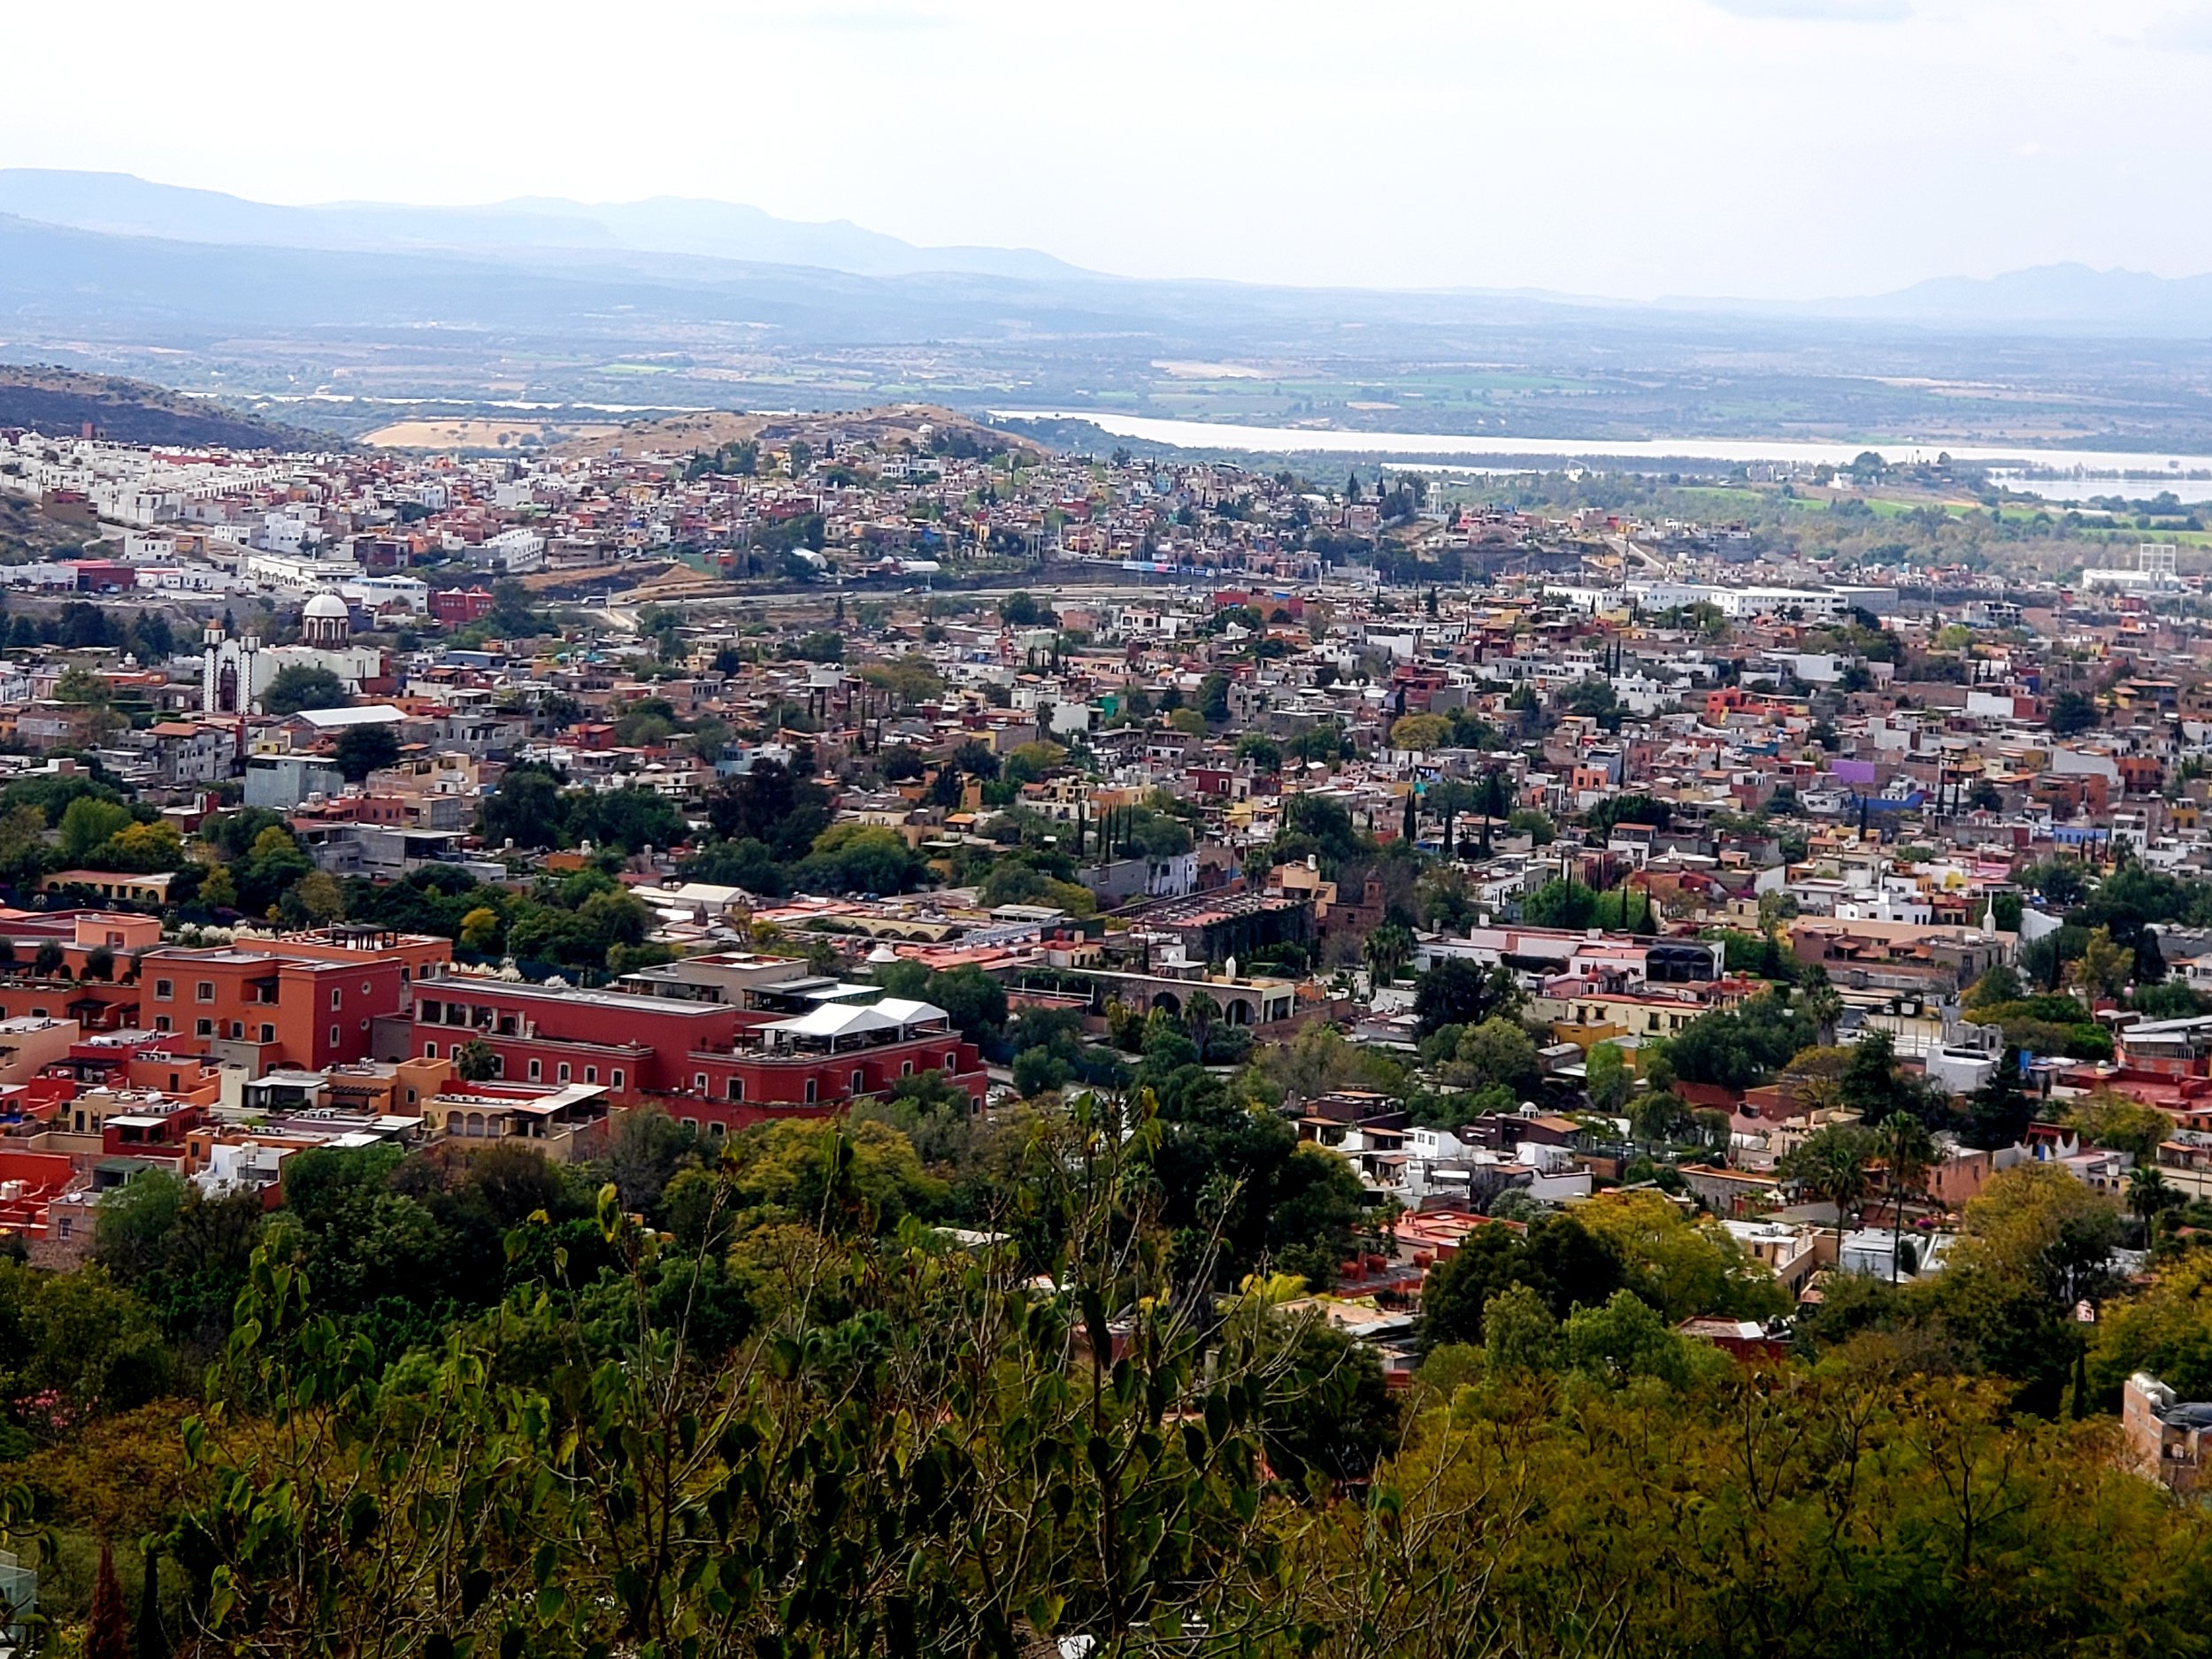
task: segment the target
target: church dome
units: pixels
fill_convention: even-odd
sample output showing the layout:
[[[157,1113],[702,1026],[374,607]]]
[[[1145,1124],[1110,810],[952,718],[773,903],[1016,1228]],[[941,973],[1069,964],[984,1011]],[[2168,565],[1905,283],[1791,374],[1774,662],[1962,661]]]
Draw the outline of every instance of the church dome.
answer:
[[[337,649],[348,644],[350,630],[350,611],[346,601],[335,592],[323,591],[312,595],[303,607],[301,629],[303,640],[311,646]]]

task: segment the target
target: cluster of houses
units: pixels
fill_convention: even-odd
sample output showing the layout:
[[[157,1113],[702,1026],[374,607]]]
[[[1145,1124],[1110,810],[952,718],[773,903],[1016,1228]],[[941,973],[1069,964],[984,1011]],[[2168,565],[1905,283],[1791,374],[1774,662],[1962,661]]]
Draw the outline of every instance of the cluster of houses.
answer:
[[[1962,994],[2062,928],[2063,896],[2025,878],[2056,864],[2212,878],[2212,693],[2191,578],[2159,547],[2072,582],[1772,556],[1741,527],[1499,509],[1380,479],[1336,488],[1226,465],[1058,457],[918,423],[895,442],[856,422],[699,454],[232,457],[0,433],[0,486],[102,534],[102,557],[8,567],[0,578],[126,621],[152,606],[186,620],[165,661],[90,643],[27,645],[0,668],[0,770],[62,772],[88,757],[191,829],[224,798],[279,811],[323,871],[382,880],[445,864],[492,881],[577,866],[481,843],[478,814],[513,764],[541,762],[576,788],[651,790],[687,825],[676,847],[630,849],[624,876],[672,959],[583,991],[458,965],[449,941],[339,928],[188,947],[160,933],[163,877],[67,872],[117,908],[0,914],[17,951],[122,949],[125,975],[0,976],[1,1178],[10,1225],[50,1254],[82,1240],[81,1206],[150,1160],[213,1187],[277,1190],[290,1150],[362,1138],[526,1138],[577,1156],[618,1111],[651,1102],[714,1135],[772,1113],[827,1112],[932,1071],[984,1106],[1009,1084],[939,1007],[882,994],[873,970],[898,962],[990,975],[1018,1007],[1070,1008],[1102,1035],[1113,1008],[1205,1018],[1273,1041],[1317,1022],[1420,1070],[1419,979],[1447,962],[1515,979],[1545,1078],[1539,1097],[1449,1128],[1415,1124],[1402,1100],[1341,1089],[1288,1103],[1304,1137],[1344,1156],[1394,1222],[1395,1249],[1344,1265],[1338,1314],[1387,1342],[1419,1280],[1509,1193],[1561,1205],[1629,1178],[1637,1137],[1578,1097],[1601,1042],[1634,1069],[1701,1018],[1757,996],[1781,961],[1825,976],[1834,1044],[1879,1033],[1931,1084],[1970,1094],[2012,1063],[2045,1112],[2013,1148],[1947,1148],[1909,1210],[1846,1226],[1800,1202],[1779,1169],[1837,1109],[1792,1079],[1736,1090],[1681,1084],[1710,1141],[1678,1192],[1804,1296],[1826,1271],[1939,1272],[1950,1217],[2011,1163],[2046,1160],[2116,1195],[2138,1160],[2058,1126],[2070,1098],[2110,1094],[2166,1115],[2160,1177],[2200,1197],[2212,1171],[2212,1017],[2158,1019],[2093,996],[2093,1051],[2021,1056]],[[934,873],[921,893],[767,895],[687,873],[711,793],[768,761],[812,775],[839,822],[891,831]],[[691,584],[782,578],[788,609],[618,607],[510,641],[513,581],[632,587],[649,558]],[[1041,825],[1069,855],[1085,902],[992,902],[975,872]],[[2212,940],[2170,928],[2153,935],[2171,978],[2212,988]],[[270,708],[288,669],[335,679],[345,707]],[[971,595],[957,584],[1043,561],[1054,579]],[[1167,835],[1110,839],[1132,813],[1170,821]],[[347,763],[365,726],[388,737],[366,771]],[[813,960],[759,953],[764,939],[813,945]]]

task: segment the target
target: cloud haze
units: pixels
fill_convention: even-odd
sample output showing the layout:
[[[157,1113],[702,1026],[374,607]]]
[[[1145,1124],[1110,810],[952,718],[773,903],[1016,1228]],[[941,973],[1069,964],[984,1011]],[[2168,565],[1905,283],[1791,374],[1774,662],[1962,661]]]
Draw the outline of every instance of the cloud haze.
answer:
[[[748,202],[792,219],[847,219],[918,242],[1030,245],[1105,271],[1322,283],[1546,288],[1632,296],[1691,293],[1808,297],[2068,259],[2179,274],[2212,268],[2212,227],[2185,206],[2185,185],[2212,169],[2212,53],[2211,6],[2122,0],[2089,9],[2067,0],[1382,0],[1355,7],[1299,0],[1152,0],[1040,7],[1026,0],[650,0],[613,10],[576,0],[389,0],[366,12],[252,0],[87,0],[12,16],[10,96],[0,103],[0,165],[108,168],[282,202],[359,198],[456,203],[534,194],[615,201],[671,193]]]

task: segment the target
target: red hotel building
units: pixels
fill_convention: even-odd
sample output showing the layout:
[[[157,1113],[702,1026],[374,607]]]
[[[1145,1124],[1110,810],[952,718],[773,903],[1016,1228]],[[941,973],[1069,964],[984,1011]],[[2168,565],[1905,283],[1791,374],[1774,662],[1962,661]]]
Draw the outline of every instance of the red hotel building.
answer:
[[[367,1058],[373,1050],[373,1022],[406,1013],[412,984],[434,974],[451,958],[451,941],[372,928],[342,927],[211,949],[165,948],[147,952],[137,961],[138,1022],[142,1028],[204,1040],[224,1057],[247,1064],[255,1077],[280,1065],[313,1071]]]
[[[616,1103],[680,1099],[684,1116],[731,1127],[772,1116],[819,1110],[887,1092],[902,1078],[934,1070],[981,1104],[987,1087],[979,1050],[954,1030],[942,1009],[894,997],[859,1006],[826,1002],[794,1018],[670,997],[558,989],[450,974],[418,984],[414,1001],[414,1054],[449,1060],[472,1039],[485,1043],[507,1082],[603,1085]]]

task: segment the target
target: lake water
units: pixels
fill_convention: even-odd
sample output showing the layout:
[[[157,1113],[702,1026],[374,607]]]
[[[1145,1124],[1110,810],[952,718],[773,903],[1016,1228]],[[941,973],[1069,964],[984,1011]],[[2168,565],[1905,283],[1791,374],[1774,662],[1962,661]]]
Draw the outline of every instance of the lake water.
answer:
[[[1846,465],[1870,448],[1894,465],[1928,462],[1947,452],[1954,460],[2007,465],[1994,475],[2010,488],[2058,500],[2108,494],[2143,496],[2168,488],[2187,501],[2212,500],[2212,456],[1884,442],[1824,442],[1780,439],[1571,439],[1285,428],[1142,417],[1111,411],[993,411],[993,419],[1087,420],[1111,436],[1184,448],[1278,454],[1326,454],[1391,465],[1466,464],[1462,470],[1488,473],[1528,470],[1498,464],[1511,460],[1656,465],[1670,460],[1732,464]]]

